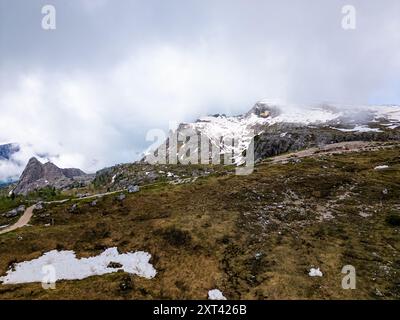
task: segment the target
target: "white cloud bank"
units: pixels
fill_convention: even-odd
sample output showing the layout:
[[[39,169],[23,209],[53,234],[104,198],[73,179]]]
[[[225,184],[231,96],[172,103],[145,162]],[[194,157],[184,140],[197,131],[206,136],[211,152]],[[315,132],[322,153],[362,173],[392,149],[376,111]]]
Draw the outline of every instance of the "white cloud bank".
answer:
[[[222,112],[241,105],[249,109],[254,101],[252,97],[259,96],[264,92],[283,92],[280,79],[275,79],[265,87],[266,81],[260,78],[253,87],[245,85],[250,76],[240,63],[221,54],[211,55],[204,44],[191,51],[165,45],[138,52],[125,60],[107,68],[100,74],[94,74],[77,71],[67,74],[51,74],[43,72],[31,72],[18,77],[15,86],[0,96],[0,140],[19,143],[22,151],[15,156],[19,163],[25,164],[32,155],[43,155],[60,167],[77,167],[90,172],[115,163],[136,160],[147,144],[145,140],[146,130],[153,128],[167,128],[169,122],[174,121],[193,120],[198,116],[206,114],[217,108]],[[275,63],[262,65],[265,73],[276,73],[282,66],[280,57]],[[0,166],[0,178],[21,171],[21,167],[15,166],[11,169],[4,164]]]
[[[57,29],[47,33],[40,28],[41,1],[5,1],[0,2],[1,35],[0,43],[0,141],[20,143],[22,149],[16,166],[0,165],[0,178],[19,173],[30,156],[39,154],[64,167],[79,167],[89,172],[120,162],[134,161],[149,144],[145,140],[147,130],[154,128],[167,129],[170,121],[192,121],[209,113],[235,114],[245,112],[257,101],[264,98],[286,100],[297,103],[328,101],[353,104],[380,103],[399,104],[400,64],[399,18],[400,2],[396,0],[354,0],[357,16],[357,29],[346,31],[341,28],[343,0],[324,2],[319,0],[289,1],[258,0],[246,1],[118,1],[53,1],[57,11]]]

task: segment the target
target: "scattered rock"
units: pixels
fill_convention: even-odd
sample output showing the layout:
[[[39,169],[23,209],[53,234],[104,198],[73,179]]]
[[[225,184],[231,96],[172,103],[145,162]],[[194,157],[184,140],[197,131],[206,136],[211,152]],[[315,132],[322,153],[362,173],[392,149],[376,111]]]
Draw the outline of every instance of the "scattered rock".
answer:
[[[112,261],[108,264],[107,268],[119,269],[123,267],[123,265],[117,262],[114,262]]]
[[[263,257],[263,253],[259,252],[258,251],[255,255],[255,259],[259,260],[260,259]]]
[[[389,168],[389,166],[387,165],[379,165],[381,166],[377,166],[373,169],[376,170],[384,170]]]
[[[117,200],[122,201],[126,198],[126,195],[124,194],[119,194],[121,195],[117,196]]]
[[[382,292],[377,288],[375,288],[375,295],[379,297],[383,297],[384,296]]]
[[[128,193],[134,193],[139,192],[140,189],[138,185],[132,185],[128,187]]]
[[[320,270],[319,268],[311,268],[309,272],[309,276],[312,277],[322,277],[323,275],[323,274]]]
[[[359,215],[364,218],[368,218],[368,217],[372,216],[372,214],[365,212],[359,212]]]
[[[69,212],[71,212],[72,213],[77,211],[78,207],[78,206],[76,203],[74,204],[70,207]]]
[[[23,205],[21,205],[16,209],[18,213],[24,213],[26,209],[27,208]]]
[[[95,207],[97,204],[97,200],[95,200],[91,202],[90,205],[91,207]]]
[[[124,277],[120,283],[119,286],[120,291],[124,292],[131,291],[133,288],[133,283],[131,277],[127,275],[127,276]]]
[[[5,217],[8,218],[12,218],[18,216],[18,212],[17,209],[14,209],[2,215]]]
[[[79,198],[83,198],[91,196],[90,195],[90,193],[86,193],[82,194],[81,193],[77,194],[78,199]]]
[[[217,289],[213,289],[213,290],[208,291],[208,299],[211,300],[227,300],[226,297],[224,297],[221,291]]]
[[[37,210],[43,210],[43,202],[39,202],[35,205],[34,209]]]

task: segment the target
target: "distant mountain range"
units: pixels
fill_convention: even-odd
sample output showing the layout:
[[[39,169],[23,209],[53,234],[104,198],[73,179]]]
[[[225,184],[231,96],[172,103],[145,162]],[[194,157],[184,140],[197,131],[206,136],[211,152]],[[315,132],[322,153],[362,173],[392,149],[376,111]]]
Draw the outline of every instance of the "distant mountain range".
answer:
[[[187,130],[203,135],[210,141],[212,146],[206,150],[210,159],[214,156],[211,149],[216,148],[218,157],[230,157],[230,162],[224,164],[232,164],[241,165],[245,160],[246,151],[254,138],[254,160],[258,160],[288,152],[313,147],[320,147],[327,144],[349,141],[383,141],[400,140],[400,106],[339,106],[335,105],[299,106],[287,105],[269,101],[261,101],[245,114],[238,116],[215,115],[203,117],[192,123],[181,123],[174,133],[184,137]],[[63,189],[86,184],[93,180],[94,175],[87,175],[79,169],[62,169],[50,162],[43,164],[35,158],[31,158],[22,174],[14,191],[15,194],[26,194],[34,190],[49,186]],[[0,145],[0,158],[4,161],[12,161],[11,155],[19,151],[19,146],[15,144]],[[148,162],[152,154],[159,154],[161,149],[168,155],[171,143],[169,138],[154,152],[147,153],[141,162]],[[177,146],[177,158],[182,155],[182,150],[188,142],[183,139]],[[226,143],[225,138],[234,139],[236,143]],[[125,184],[129,185],[132,181],[126,177]],[[195,151],[201,153],[201,143]],[[110,167],[109,172],[120,172]],[[99,171],[99,176],[104,171]]]

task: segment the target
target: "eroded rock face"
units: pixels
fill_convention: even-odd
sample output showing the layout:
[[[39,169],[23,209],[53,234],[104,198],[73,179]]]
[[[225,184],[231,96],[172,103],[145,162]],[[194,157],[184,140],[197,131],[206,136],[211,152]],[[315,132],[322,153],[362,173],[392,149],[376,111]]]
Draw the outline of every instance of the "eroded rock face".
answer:
[[[49,162],[43,164],[34,157],[29,160],[29,161],[21,176],[17,185],[13,192],[18,195],[19,194],[25,195],[32,191],[48,186],[59,188],[63,188],[81,178],[87,175],[79,169],[72,168],[66,169],[61,169],[54,164]]]
[[[400,130],[390,130],[379,132],[372,131],[362,132],[344,132],[325,126],[302,126],[291,124],[276,124],[276,125],[268,127],[259,135],[255,139],[255,159],[262,159],[288,152],[314,147],[321,147],[328,144],[351,141],[389,141],[400,140]]]

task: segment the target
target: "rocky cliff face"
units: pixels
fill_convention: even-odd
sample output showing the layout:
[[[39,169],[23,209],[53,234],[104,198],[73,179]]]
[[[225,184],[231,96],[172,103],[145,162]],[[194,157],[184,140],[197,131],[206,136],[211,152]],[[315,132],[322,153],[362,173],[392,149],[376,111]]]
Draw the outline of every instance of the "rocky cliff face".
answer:
[[[213,147],[217,149],[221,156],[236,154],[232,158],[232,162],[239,164],[243,163],[245,154],[250,142],[254,138],[255,160],[305,148],[322,146],[328,144],[346,141],[381,141],[400,140],[400,106],[341,106],[324,104],[313,106],[295,106],[265,101],[258,103],[248,112],[243,115],[231,117],[218,115],[203,117],[193,123],[185,123],[180,125],[174,134],[183,137],[177,147],[178,158],[183,154],[178,152],[185,146],[185,131],[190,130],[198,135],[199,142],[201,134],[210,140]],[[154,154],[158,155],[161,149],[166,153],[169,161],[169,153],[170,137]],[[142,160],[150,162],[153,153],[149,152]],[[224,142],[225,137],[236,141],[233,146]],[[202,146],[200,142],[196,148],[200,155]]]
[[[25,195],[32,191],[48,186],[51,186],[60,189],[67,187],[75,182],[84,181],[87,176],[82,170],[73,168],[61,169],[54,164],[49,162],[43,164],[34,157],[29,160],[29,161],[21,176],[17,185],[13,192],[16,194],[21,194]]]

